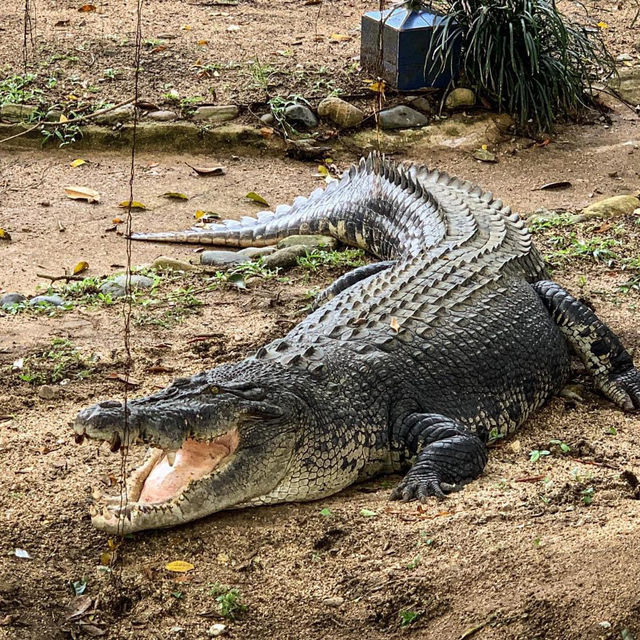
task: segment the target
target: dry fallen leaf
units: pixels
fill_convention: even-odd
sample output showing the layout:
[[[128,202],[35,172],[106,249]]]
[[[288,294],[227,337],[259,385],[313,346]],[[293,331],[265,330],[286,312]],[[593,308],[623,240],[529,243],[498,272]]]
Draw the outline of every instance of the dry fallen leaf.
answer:
[[[126,384],[130,387],[136,387],[141,386],[139,382],[123,374],[115,373],[111,373],[106,376],[107,379],[120,381]]]
[[[59,122],[62,123],[68,122],[68,117],[63,114],[60,114],[59,118]]]
[[[65,192],[67,196],[72,199],[76,199],[85,200],[90,203],[95,203],[100,202],[100,194],[95,190],[87,187],[77,186],[70,186],[65,188]]]
[[[161,197],[163,197],[171,199],[188,200],[189,199],[187,195],[183,193],[175,192],[164,192]]]
[[[212,176],[224,175],[225,171],[222,166],[210,167],[196,167],[185,163],[199,175],[202,176]]]
[[[80,158],[74,160],[70,163],[70,167],[75,168],[80,166],[86,164],[86,161],[84,159]]]
[[[80,12],[95,12],[96,10],[96,6],[92,4],[84,4],[77,10]]]
[[[0,241],[5,241],[10,242],[11,240],[11,235],[5,230],[1,228],[0,229]]]
[[[171,572],[181,573],[185,573],[194,569],[194,565],[188,562],[184,561],[177,560],[169,563],[165,566],[165,569]]]
[[[268,202],[261,196],[257,193],[253,191],[250,191],[245,197],[248,199],[259,204],[261,204],[268,207],[270,206]]]
[[[371,83],[368,88],[372,91],[378,93],[384,93],[386,85],[384,81],[378,81]]]
[[[330,39],[334,41],[341,42],[348,41],[352,39],[352,37],[348,35],[336,33],[334,33],[330,35]]]
[[[88,262],[84,261],[80,261],[74,266],[73,270],[73,274],[76,275],[81,273],[85,271],[89,268],[89,266]]]
[[[113,224],[119,224],[123,222],[123,220],[121,218],[117,217],[115,218],[113,218],[112,221]]]
[[[135,201],[125,201],[121,202],[118,206],[121,208],[127,208],[131,207],[131,209],[145,210],[148,208],[143,203],[133,200]]]

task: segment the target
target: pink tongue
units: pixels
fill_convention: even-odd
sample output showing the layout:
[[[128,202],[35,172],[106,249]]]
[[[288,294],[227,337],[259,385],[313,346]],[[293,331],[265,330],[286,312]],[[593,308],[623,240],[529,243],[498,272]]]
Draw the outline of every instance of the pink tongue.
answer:
[[[187,440],[181,449],[176,452],[176,458],[173,466],[169,465],[166,456],[161,459],[151,471],[145,482],[138,501],[142,503],[153,503],[167,501],[181,491],[192,480],[201,478],[210,473],[229,452],[229,448],[223,444],[213,443],[209,444],[199,443],[193,440]]]

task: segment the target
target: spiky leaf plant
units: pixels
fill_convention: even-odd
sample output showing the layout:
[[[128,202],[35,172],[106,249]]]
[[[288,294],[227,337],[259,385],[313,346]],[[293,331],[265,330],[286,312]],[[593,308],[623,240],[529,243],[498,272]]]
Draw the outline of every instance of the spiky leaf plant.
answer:
[[[550,132],[558,119],[575,116],[582,108],[593,103],[593,84],[597,79],[615,75],[615,62],[607,51],[597,30],[589,31],[558,11],[553,0],[444,0],[442,4],[447,16],[441,28],[435,30],[427,60],[430,73],[453,69],[460,48],[460,70],[475,90],[501,111],[511,114],[522,128],[534,133]]]

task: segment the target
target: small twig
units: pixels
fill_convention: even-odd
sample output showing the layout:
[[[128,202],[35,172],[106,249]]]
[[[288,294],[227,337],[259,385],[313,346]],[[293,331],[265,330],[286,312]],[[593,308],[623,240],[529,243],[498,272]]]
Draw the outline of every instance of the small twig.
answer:
[[[58,276],[46,274],[37,273],[36,276],[40,278],[49,279],[52,283],[60,280],[73,281],[83,281],[85,278],[79,275],[62,275]]]
[[[585,460],[577,458],[572,457],[571,460],[582,464],[600,467],[618,471],[620,467],[610,465],[605,463],[602,463],[590,460]]]
[[[40,121],[28,129],[12,136],[0,140],[0,145],[16,138],[27,134],[42,126],[52,127],[69,125],[88,120],[134,102],[137,98],[132,98],[115,105],[94,112],[61,122]]]
[[[489,624],[494,621],[497,616],[495,613],[490,616],[484,621],[472,627],[467,630],[461,635],[459,640],[465,640],[476,634],[477,632],[481,630]]]

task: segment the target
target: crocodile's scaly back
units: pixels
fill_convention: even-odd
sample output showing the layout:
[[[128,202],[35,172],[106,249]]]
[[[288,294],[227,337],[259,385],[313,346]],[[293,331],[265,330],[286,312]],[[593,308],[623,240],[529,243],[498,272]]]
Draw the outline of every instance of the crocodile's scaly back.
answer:
[[[266,246],[294,234],[322,234],[331,235],[347,245],[359,247],[384,260],[417,257],[421,263],[464,253],[475,256],[491,254],[501,263],[516,265],[529,280],[536,281],[544,272],[543,261],[532,246],[530,235],[520,218],[500,201],[469,182],[450,177],[447,173],[411,165],[398,165],[376,154],[372,154],[324,188],[318,188],[308,197],[297,197],[291,205],[279,205],[275,210],[259,212],[256,218],[245,216],[238,221],[228,220],[205,227],[175,232],[136,233],[131,236],[135,240],[205,244],[235,247]]]

